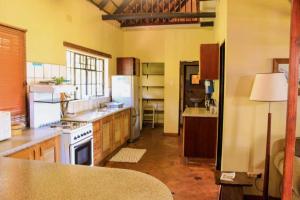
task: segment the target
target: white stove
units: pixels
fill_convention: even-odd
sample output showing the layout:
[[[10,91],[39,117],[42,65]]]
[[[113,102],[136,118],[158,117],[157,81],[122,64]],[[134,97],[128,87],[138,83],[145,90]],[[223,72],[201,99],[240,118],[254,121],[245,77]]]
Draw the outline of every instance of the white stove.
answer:
[[[56,128],[62,131],[61,140],[61,162],[65,164],[73,164],[93,166],[93,127],[91,123],[77,122],[72,122],[62,121],[51,125],[52,128]]]

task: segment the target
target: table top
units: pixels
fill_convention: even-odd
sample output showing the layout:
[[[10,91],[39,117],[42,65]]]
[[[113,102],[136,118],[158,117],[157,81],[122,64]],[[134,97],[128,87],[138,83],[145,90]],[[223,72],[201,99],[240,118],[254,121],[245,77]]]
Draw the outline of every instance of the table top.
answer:
[[[207,117],[218,118],[218,114],[216,113],[212,114],[209,110],[208,112],[205,108],[199,108],[189,107],[185,109],[182,115],[184,117]]]
[[[246,172],[234,172],[236,173],[235,178],[233,181],[226,181],[220,180],[220,179],[222,172],[220,171],[215,171],[215,181],[217,185],[223,185],[240,186],[249,186],[249,187],[253,186],[253,184],[255,180],[255,178],[251,177],[248,176]]]
[[[171,192],[166,185],[154,177],[143,173],[131,170],[84,166],[76,165],[64,165],[56,163],[49,163],[42,161],[32,161],[8,158],[0,158],[0,172],[5,172],[0,174],[0,200],[72,200],[159,200],[173,200]]]

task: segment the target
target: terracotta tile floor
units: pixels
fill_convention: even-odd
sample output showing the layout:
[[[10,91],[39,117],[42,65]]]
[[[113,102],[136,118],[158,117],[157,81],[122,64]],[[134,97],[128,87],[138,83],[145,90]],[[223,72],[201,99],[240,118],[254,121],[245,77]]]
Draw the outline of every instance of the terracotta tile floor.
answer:
[[[150,174],[165,183],[169,187],[173,194],[175,200],[218,200],[218,188],[214,183],[214,165],[208,161],[201,161],[200,163],[191,165],[185,165],[182,160],[181,151],[181,139],[177,137],[164,136],[162,128],[151,129],[150,127],[143,130],[141,138],[135,143],[129,145],[129,147],[138,148],[143,148],[148,149],[146,153],[138,164],[107,162],[106,167],[131,169]]]

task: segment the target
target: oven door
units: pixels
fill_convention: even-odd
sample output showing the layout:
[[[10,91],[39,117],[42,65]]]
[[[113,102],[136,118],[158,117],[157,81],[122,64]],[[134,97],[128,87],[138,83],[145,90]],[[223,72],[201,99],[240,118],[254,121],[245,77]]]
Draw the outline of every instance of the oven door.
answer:
[[[71,145],[70,146],[70,159],[71,163],[70,164],[82,165],[93,166],[93,139],[94,138],[90,137]]]

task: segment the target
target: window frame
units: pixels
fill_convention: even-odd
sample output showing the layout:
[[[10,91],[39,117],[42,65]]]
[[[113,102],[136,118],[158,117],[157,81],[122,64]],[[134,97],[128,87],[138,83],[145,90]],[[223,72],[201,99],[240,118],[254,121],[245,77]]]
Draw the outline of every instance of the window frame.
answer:
[[[98,56],[93,55],[83,52],[75,51],[71,49],[66,49],[67,65],[67,75],[70,82],[78,88],[74,95],[76,99],[96,98],[105,97],[105,59]],[[77,76],[78,71],[80,73],[77,78]],[[80,76],[80,81],[78,78]]]

